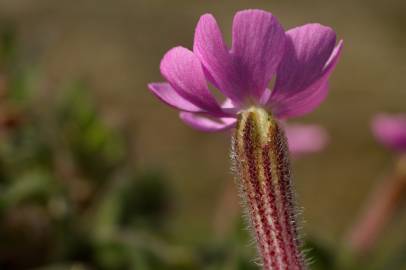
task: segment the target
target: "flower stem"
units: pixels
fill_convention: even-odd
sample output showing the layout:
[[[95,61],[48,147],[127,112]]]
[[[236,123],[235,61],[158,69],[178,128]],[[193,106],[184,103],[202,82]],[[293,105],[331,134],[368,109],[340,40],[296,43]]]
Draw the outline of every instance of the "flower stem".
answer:
[[[258,250],[265,270],[284,269],[306,269],[305,261],[302,254],[299,250],[299,244],[295,209],[290,172],[290,165],[286,138],[280,124],[267,112],[258,108],[251,108],[241,113],[238,122],[232,145],[233,150],[232,155],[236,176],[240,186],[242,197],[245,201],[251,227],[255,235]]]
[[[350,248],[356,255],[361,256],[367,255],[376,243],[386,225],[388,224],[398,208],[403,198],[406,191],[406,156],[401,156],[398,161],[395,167],[395,171],[390,178],[388,177],[378,184],[371,194],[359,219],[350,230],[347,241]]]

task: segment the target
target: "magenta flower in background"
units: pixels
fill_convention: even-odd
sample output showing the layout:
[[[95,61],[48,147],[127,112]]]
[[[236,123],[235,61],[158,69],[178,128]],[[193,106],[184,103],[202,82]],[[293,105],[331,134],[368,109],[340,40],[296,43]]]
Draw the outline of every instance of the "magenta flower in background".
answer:
[[[371,193],[357,222],[351,228],[349,232],[347,242],[349,247],[358,255],[366,256],[376,245],[377,241],[384,236],[384,229],[399,210],[402,204],[406,190],[406,114],[391,114],[379,113],[371,120],[371,128],[374,135],[379,142],[389,149],[399,154],[396,158],[392,173],[380,181]]]
[[[388,148],[397,152],[406,153],[406,114],[402,114],[392,115],[382,113],[375,116],[372,121],[372,130],[377,140]]]
[[[324,100],[328,92],[328,80],[337,63],[342,47],[342,40],[336,46],[336,34],[331,28],[318,24],[308,24],[285,31],[276,18],[269,12],[258,10],[245,10],[236,13],[233,23],[231,49],[227,46],[215,19],[211,14],[203,15],[198,22],[195,33],[193,51],[178,46],[168,51],[161,61],[160,70],[167,82],[149,84],[149,88],[159,99],[180,111],[180,118],[187,124],[196,129],[211,132],[225,130],[236,126],[232,143],[232,158],[234,171],[247,209],[250,224],[255,236],[258,249],[264,269],[307,269],[304,257],[300,251],[294,195],[291,181],[288,145],[281,120],[303,115],[312,111]],[[295,137],[291,142],[291,147],[303,148],[305,141],[314,136],[321,138],[317,132],[306,130],[307,135],[303,137],[304,127],[295,129],[287,135]],[[216,99],[209,89],[209,82],[226,97],[220,102]],[[268,89],[269,84],[275,78],[273,89]],[[311,147],[320,148],[315,139]]]
[[[238,113],[252,106],[262,107],[277,118],[282,119],[303,115],[315,109],[325,98],[328,92],[328,79],[337,63],[342,46],[342,40],[336,47],[336,34],[331,28],[318,24],[308,24],[291,29],[285,32],[277,20],[271,13],[258,10],[239,11],[234,18],[232,33],[232,47],[228,48],[214,17],[210,14],[202,15],[196,27],[193,51],[180,47],[176,47],[167,52],[161,62],[161,72],[167,82],[149,84],[150,90],[160,99],[169,105],[180,110],[180,117],[186,124],[203,131],[218,131],[234,127]],[[208,83],[212,84],[227,97],[220,105],[208,88]],[[272,91],[267,88],[271,80],[276,76],[276,80]]]
[[[288,143],[289,150],[294,157],[299,157],[306,154],[316,153],[322,151],[326,147],[329,142],[329,137],[327,131],[322,127],[318,125],[300,124],[288,124],[284,127]]]

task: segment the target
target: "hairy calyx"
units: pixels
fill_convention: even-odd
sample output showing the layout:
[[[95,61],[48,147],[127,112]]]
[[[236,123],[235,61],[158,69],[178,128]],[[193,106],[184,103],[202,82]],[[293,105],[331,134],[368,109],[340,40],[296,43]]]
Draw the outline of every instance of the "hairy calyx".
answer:
[[[269,113],[262,109],[253,107],[242,112],[239,116],[233,140],[232,153],[234,168],[243,198],[245,200],[250,224],[255,235],[258,250],[265,270],[284,269],[306,269],[304,258],[299,250],[299,242],[295,215],[296,213],[294,202],[290,172],[290,164],[287,143],[282,127]]]

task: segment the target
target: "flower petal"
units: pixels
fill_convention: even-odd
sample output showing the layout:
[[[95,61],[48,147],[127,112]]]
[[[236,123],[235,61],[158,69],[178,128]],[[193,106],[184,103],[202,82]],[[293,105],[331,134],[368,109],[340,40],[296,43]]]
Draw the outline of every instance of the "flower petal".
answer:
[[[177,93],[186,100],[200,108],[214,115],[222,113],[220,107],[211,92],[209,91],[202,66],[198,58],[188,49],[181,47],[175,47],[166,53],[161,62],[161,72]]]
[[[396,115],[378,114],[373,118],[372,123],[372,130],[374,134],[378,141],[390,149],[400,152],[406,152],[406,114]]]
[[[209,118],[206,116],[208,115],[185,112],[181,112],[180,114],[180,118],[188,125],[197,130],[207,132],[216,132],[226,130],[232,128],[235,124],[237,119],[233,118],[219,118],[215,120]]]
[[[151,91],[155,95],[162,101],[171,106],[175,108],[183,111],[196,112],[202,112],[202,109],[190,102],[185,99],[176,92],[169,83],[152,83],[148,84],[148,86]]]
[[[254,101],[258,101],[275,73],[278,65],[282,58],[285,45],[285,33],[282,27],[276,18],[271,13],[260,10],[245,10],[237,13],[234,18],[232,36],[232,46],[231,53],[239,75],[241,79],[241,85],[242,89],[249,92],[250,96],[254,98]]]
[[[284,118],[302,115],[311,111],[317,107],[325,98],[328,92],[328,79],[334,68],[338,60],[342,47],[342,40],[335,48],[336,37],[335,33],[331,28],[323,26],[319,24],[309,24],[290,30],[286,33],[287,39],[284,58],[278,68],[275,86],[270,99],[268,105],[278,117]]]
[[[290,124],[289,124],[285,125],[285,130],[288,141],[289,151],[295,156],[300,156],[306,154],[314,153],[319,152],[324,149],[328,142],[329,138],[327,132],[321,127],[317,125]]]
[[[196,27],[195,34],[193,51],[200,60],[205,68],[207,77],[222,93],[237,103],[242,103],[244,98],[247,94],[240,85],[240,79],[239,75],[235,70],[229,50],[223,39],[221,31],[214,17],[210,14],[204,14],[200,19]]]

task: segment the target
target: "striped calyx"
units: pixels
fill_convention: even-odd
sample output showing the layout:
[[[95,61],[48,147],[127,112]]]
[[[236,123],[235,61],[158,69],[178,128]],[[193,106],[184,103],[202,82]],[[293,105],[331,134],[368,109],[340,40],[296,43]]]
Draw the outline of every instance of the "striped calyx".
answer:
[[[286,137],[279,123],[269,114],[265,110],[255,107],[243,111],[239,117],[232,147],[232,155],[235,173],[239,184],[243,199],[245,200],[250,223],[255,236],[258,249],[265,270],[271,270],[287,269],[291,270],[300,269],[306,269],[305,261],[299,249],[299,244],[291,179],[290,174],[290,167]]]

